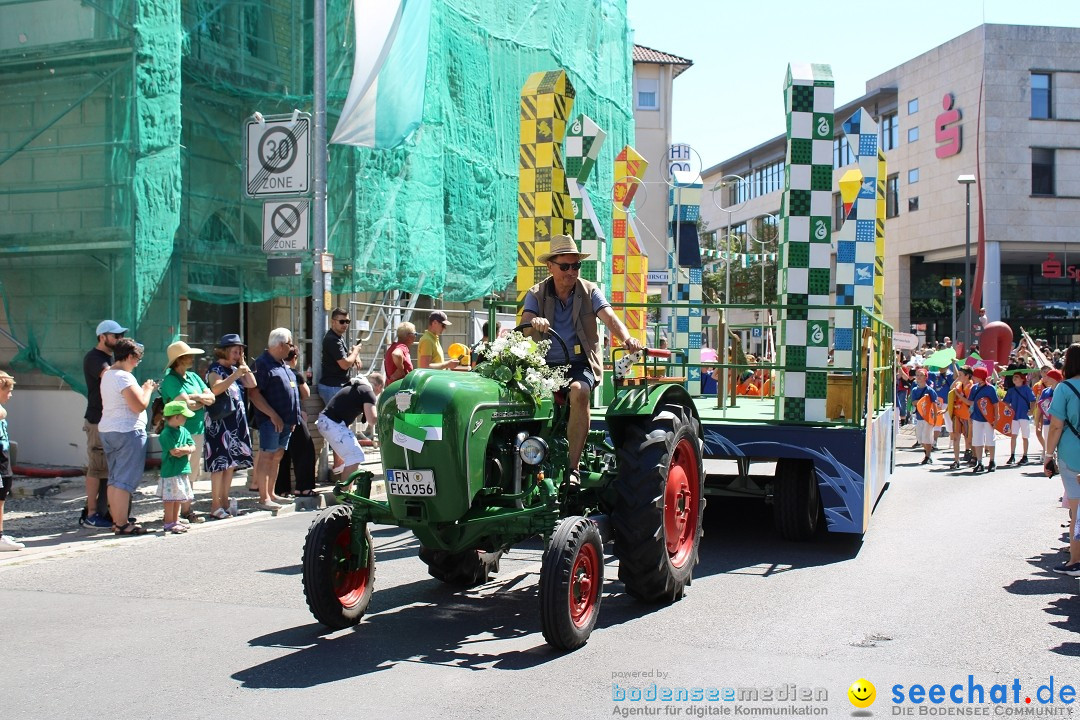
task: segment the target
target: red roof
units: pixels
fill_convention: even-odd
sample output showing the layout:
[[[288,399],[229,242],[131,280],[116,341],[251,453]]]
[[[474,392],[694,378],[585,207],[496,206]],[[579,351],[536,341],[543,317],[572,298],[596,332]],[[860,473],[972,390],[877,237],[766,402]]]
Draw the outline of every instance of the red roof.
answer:
[[[677,56],[644,46],[635,44],[633,48],[633,54],[632,58],[634,63],[667,64],[676,66],[673,78],[677,76],[693,65],[693,61],[688,59]]]

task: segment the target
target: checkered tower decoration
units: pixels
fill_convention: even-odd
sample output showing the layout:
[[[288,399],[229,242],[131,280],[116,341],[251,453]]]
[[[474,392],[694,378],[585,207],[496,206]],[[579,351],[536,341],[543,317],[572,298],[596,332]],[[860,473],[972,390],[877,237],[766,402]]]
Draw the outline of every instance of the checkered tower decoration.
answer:
[[[791,63],[788,68],[785,84],[785,105],[787,116],[786,182],[782,200],[780,260],[778,264],[780,301],[786,308],[781,314],[779,363],[784,367],[780,392],[780,419],[793,421],[824,421],[826,416],[827,372],[829,341],[829,311],[802,309],[798,306],[829,306],[832,286],[831,261],[832,152],[834,132],[834,84],[830,66],[821,64]]]
[[[837,235],[836,268],[836,306],[859,306],[868,311],[874,311],[878,303],[875,286],[879,273],[876,269],[878,258],[877,252],[879,189],[881,193],[880,202],[884,203],[884,186],[879,174],[878,125],[861,107],[841,126],[856,158],[857,168],[846,171],[839,183],[845,221]],[[861,335],[854,326],[855,313],[838,310],[835,315],[834,348],[834,368],[853,368],[853,356]]]
[[[613,196],[612,259],[611,297],[612,303],[645,303],[647,299],[647,281],[648,259],[637,240],[634,220],[627,214],[649,163],[630,146],[625,146],[615,159]],[[632,336],[646,343],[646,309],[616,308],[616,312],[622,319]]]
[[[551,236],[573,233],[574,211],[567,185],[561,150],[569,115],[576,92],[564,70],[531,74],[520,92],[520,124],[517,300],[520,306],[528,289],[548,275],[547,268],[535,260],[549,250]]]
[[[875,264],[874,287],[874,313],[879,317],[883,317],[884,282],[885,242],[885,228],[887,201],[886,196],[887,172],[887,165],[884,151],[879,146],[877,152],[877,197],[875,221]],[[875,133],[875,138],[881,137]]]
[[[702,267],[682,267],[678,264],[679,256],[677,244],[680,226],[686,224],[693,226],[695,234],[700,212],[700,207],[703,187],[699,176],[686,171],[674,171],[672,180],[674,186],[669,189],[668,231],[668,262],[669,276],[668,297],[679,306],[672,310],[669,319],[668,331],[671,347],[687,350],[689,364],[688,389],[692,396],[699,396],[701,390],[700,369],[702,338]]]
[[[582,253],[589,253],[591,257],[583,261],[580,277],[597,283],[603,290],[607,285],[605,271],[607,259],[607,247],[606,236],[598,220],[588,192],[585,186],[597,160],[607,134],[590,118],[583,114],[577,117],[570,126],[563,148],[569,192],[574,212],[574,226],[573,235]]]

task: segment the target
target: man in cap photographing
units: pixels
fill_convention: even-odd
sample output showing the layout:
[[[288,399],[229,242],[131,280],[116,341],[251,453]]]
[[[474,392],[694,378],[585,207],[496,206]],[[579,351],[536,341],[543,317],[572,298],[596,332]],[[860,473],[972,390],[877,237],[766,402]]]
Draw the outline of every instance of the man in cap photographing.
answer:
[[[643,346],[629,332],[595,284],[580,278],[581,260],[590,254],[580,253],[574,239],[566,235],[558,235],[551,238],[549,251],[537,259],[546,264],[551,276],[531,288],[526,294],[523,305],[522,322],[531,324],[533,332],[541,334],[552,328],[564,340],[570,355],[566,358],[561,344],[554,340],[546,358],[549,365],[568,365],[570,412],[567,434],[569,446],[569,464],[572,475],[576,476],[589,425],[589,398],[602,376],[601,345],[596,320],[600,319],[613,337],[621,341],[628,353],[638,352]]]

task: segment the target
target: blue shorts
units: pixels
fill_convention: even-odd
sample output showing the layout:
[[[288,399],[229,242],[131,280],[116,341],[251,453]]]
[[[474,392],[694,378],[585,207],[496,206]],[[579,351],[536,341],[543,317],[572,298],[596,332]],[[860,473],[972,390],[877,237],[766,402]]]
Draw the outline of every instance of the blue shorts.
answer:
[[[133,494],[141,482],[146,460],[146,448],[147,436],[144,429],[127,432],[99,432],[108,467],[108,485]]]
[[[579,361],[570,363],[566,376],[568,381],[568,386],[576,381],[581,383],[586,389],[591,390],[595,387],[597,383],[596,378],[588,362],[581,362]]]
[[[321,383],[317,385],[317,390],[319,397],[323,400],[324,406],[328,405],[330,401],[343,387],[323,385]]]
[[[280,433],[274,429],[274,424],[268,419],[258,424],[260,450],[267,452],[274,452],[287,449],[292,432],[292,426],[285,425]]]

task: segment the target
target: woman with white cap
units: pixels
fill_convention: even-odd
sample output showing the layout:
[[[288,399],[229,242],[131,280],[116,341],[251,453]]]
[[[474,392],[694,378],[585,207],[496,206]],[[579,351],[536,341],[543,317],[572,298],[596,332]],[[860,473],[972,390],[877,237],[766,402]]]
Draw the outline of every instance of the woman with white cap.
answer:
[[[178,399],[184,402],[195,415],[186,421],[185,427],[194,439],[196,450],[191,459],[190,483],[193,488],[200,477],[203,467],[205,419],[205,408],[214,403],[215,397],[198,373],[192,371],[196,356],[204,354],[203,350],[190,347],[186,342],[178,341],[169,345],[167,350],[168,364],[165,375],[160,384],[160,393],[165,404]],[[185,502],[181,508],[181,518],[189,522],[202,522],[203,518],[197,515],[193,510],[190,502]]]

